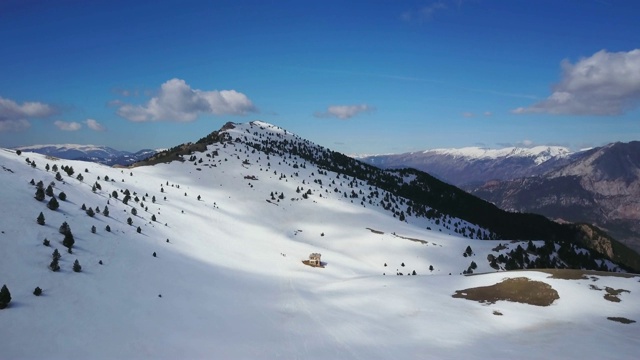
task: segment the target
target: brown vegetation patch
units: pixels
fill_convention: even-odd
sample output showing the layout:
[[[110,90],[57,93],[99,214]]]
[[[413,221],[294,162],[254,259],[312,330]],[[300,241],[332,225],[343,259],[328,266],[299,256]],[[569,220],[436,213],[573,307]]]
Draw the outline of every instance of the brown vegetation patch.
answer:
[[[593,276],[608,276],[617,277],[632,278],[638,276],[637,274],[621,273],[589,270],[571,269],[536,269],[532,271],[539,271],[547,273],[551,275],[550,278],[559,279],[571,280],[588,279],[588,274],[593,280]]]
[[[625,292],[630,293],[630,291],[623,289],[614,289],[609,287],[605,287],[605,291],[608,293],[604,295],[604,299],[613,302],[621,302],[621,300],[618,296],[622,293]]]
[[[501,300],[521,303],[538,306],[549,306],[559,298],[557,291],[548,284],[538,281],[534,281],[524,277],[506,279],[499,283],[493,285],[462,290],[457,290],[452,297],[457,298],[463,298],[484,303],[488,303],[492,304]]]
[[[309,260],[302,260],[302,263],[308,266],[322,268],[326,267],[325,266],[324,262],[319,265],[312,264]]]
[[[380,234],[380,235],[384,234],[384,232],[370,228],[367,227],[366,229],[370,231],[375,234]]]
[[[393,235],[395,236],[403,239],[412,241],[421,243],[426,245],[427,244],[430,242],[423,240],[415,238],[411,238],[398,235],[394,233]]]
[[[622,317],[607,317],[607,319],[612,321],[619,322],[625,324],[629,324],[634,323],[637,321]]]
[[[504,314],[499,311],[495,310],[493,311],[493,315],[500,316],[501,316]]]

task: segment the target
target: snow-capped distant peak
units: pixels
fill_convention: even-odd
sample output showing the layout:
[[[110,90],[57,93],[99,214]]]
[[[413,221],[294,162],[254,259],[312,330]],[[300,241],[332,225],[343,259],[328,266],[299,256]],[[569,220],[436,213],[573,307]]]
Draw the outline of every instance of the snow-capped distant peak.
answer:
[[[560,157],[564,157],[570,154],[570,150],[564,147],[556,146],[537,146],[532,148],[510,147],[499,149],[492,149],[477,147],[472,147],[444,149],[435,149],[423,151],[424,154],[432,153],[472,159],[494,159],[512,157],[523,157],[533,158],[536,164],[540,164],[552,158]]]

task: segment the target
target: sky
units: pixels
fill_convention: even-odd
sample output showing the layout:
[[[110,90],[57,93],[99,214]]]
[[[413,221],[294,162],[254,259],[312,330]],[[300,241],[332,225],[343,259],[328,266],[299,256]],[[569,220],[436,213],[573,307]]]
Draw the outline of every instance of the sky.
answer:
[[[513,0],[363,1],[143,1],[1,0],[0,9],[0,147],[70,143],[104,145],[133,152],[144,148],[164,148],[199,139],[229,122],[267,121],[326,147],[349,154],[396,153],[438,148],[562,145],[574,150],[619,141],[640,140],[640,3],[636,1],[595,0],[531,1]]]

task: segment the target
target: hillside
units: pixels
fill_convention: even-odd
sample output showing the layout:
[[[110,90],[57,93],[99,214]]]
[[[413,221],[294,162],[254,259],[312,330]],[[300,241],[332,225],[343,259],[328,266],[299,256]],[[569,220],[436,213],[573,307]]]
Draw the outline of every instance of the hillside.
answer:
[[[411,190],[432,179],[413,172],[372,173],[366,178],[354,176],[367,173],[368,167],[348,162],[348,158],[318,146],[270,124],[257,122],[230,125],[194,144],[176,147],[144,165],[126,169],[0,149],[0,179],[4,187],[0,212],[0,283],[11,289],[12,301],[0,314],[1,323],[8,325],[0,338],[3,358],[98,358],[335,358],[348,359],[508,357],[515,353],[522,358],[632,358],[640,348],[637,330],[640,284],[637,277],[605,272],[533,271],[496,272],[522,263],[525,268],[545,258],[559,267],[570,267],[574,261],[594,264],[597,268],[620,271],[622,267],[570,242],[485,240],[501,236],[499,231],[438,210],[414,198]],[[439,205],[458,201],[459,193],[439,182],[430,182],[431,196],[444,195]],[[42,202],[33,198],[39,181],[58,198],[59,209],[48,210],[49,195]],[[66,221],[75,239],[71,254],[66,251],[59,228]],[[492,297],[473,300],[462,298],[487,286],[499,286]],[[546,307],[511,292],[532,293],[542,285]],[[322,253],[323,269],[301,263],[312,253]],[[61,253],[59,272],[49,268],[55,248]],[[76,258],[82,266],[81,273],[71,270]],[[37,285],[44,291],[40,298],[31,294]],[[45,219],[43,226],[35,221],[41,211]],[[90,217],[84,207],[96,213]],[[202,151],[187,150],[193,145]],[[469,272],[483,275],[461,276]]]

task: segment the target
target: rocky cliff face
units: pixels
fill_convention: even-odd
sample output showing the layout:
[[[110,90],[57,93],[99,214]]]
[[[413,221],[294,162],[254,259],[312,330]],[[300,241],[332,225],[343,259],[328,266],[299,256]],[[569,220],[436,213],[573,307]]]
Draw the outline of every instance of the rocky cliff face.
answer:
[[[604,229],[615,238],[623,242],[640,253],[640,141],[626,143],[616,143],[587,151],[579,158],[563,166],[558,167],[540,176],[504,181],[488,182],[472,190],[472,193],[494,203],[500,207],[515,211],[539,213],[554,219],[561,219],[573,222],[584,222],[593,224]]]

